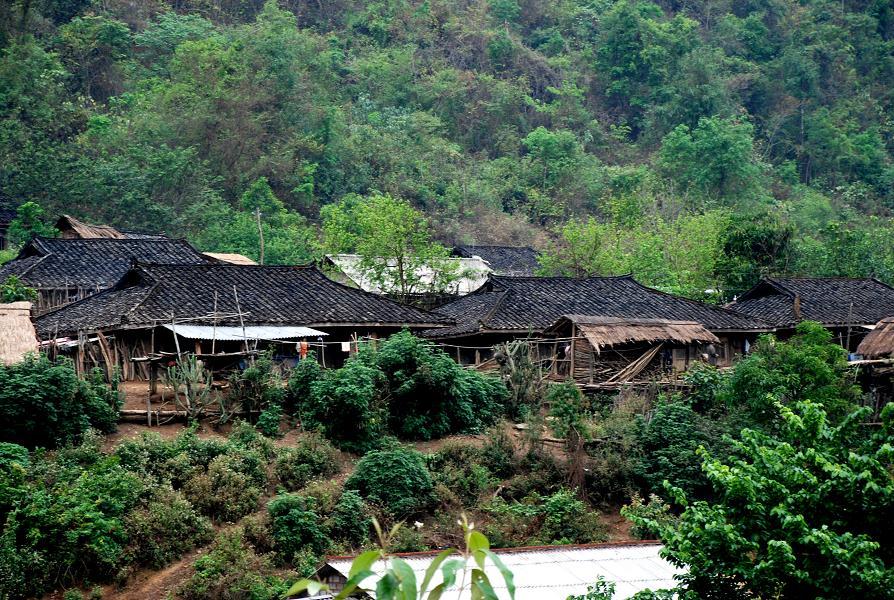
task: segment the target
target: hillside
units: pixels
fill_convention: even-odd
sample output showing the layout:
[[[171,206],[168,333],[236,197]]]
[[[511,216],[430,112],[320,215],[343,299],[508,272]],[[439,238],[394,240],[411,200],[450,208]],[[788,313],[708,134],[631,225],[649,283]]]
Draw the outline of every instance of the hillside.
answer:
[[[406,199],[425,214],[441,242],[528,244],[565,251],[576,225],[598,249],[590,270],[606,273],[632,271],[644,282],[695,296],[710,288],[736,294],[764,273],[868,276],[894,281],[892,234],[892,107],[894,12],[887,2],[706,1],[657,3],[601,0],[402,1],[358,2],[152,0],[148,2],[68,0],[12,1],[0,6],[0,201],[12,206],[35,200],[51,214],[63,211],[120,227],[187,237],[203,249],[258,254],[256,216],[245,192],[269,185],[272,193],[263,211],[269,234],[268,262],[302,262],[317,254],[321,208],[376,191]]]

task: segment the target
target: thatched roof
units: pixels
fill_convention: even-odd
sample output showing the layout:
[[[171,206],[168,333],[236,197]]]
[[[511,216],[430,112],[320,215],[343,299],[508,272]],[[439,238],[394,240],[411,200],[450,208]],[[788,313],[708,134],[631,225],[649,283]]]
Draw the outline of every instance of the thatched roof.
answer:
[[[19,362],[28,352],[36,352],[38,348],[36,333],[30,317],[31,303],[24,301],[4,304],[0,304],[0,361],[7,365]]]
[[[93,239],[97,238],[118,239],[124,239],[125,235],[113,227],[106,225],[95,225],[86,223],[70,215],[62,215],[56,223],[56,227],[61,233],[64,238],[73,239]]]
[[[573,323],[597,351],[604,347],[610,347],[624,344],[642,342],[650,343],[665,342],[684,345],[703,343],[719,343],[719,339],[702,325],[691,321],[676,321],[660,319],[636,319],[582,315],[564,315],[553,326],[548,329],[546,333],[559,333]]]
[[[244,265],[257,265],[258,263],[250,258],[241,254],[235,253],[227,253],[203,252],[204,255],[225,263]]]
[[[856,353],[861,355],[865,358],[885,358],[894,357],[894,317],[888,317],[879,321],[871,332],[867,334],[857,348]]]

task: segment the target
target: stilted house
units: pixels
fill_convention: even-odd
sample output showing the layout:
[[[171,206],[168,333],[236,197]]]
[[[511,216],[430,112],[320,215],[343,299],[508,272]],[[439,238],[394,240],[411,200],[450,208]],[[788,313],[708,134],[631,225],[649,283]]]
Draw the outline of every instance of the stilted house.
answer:
[[[867,333],[872,330],[878,321],[894,314],[894,288],[875,279],[829,278],[797,278],[767,277],[733,302],[727,307],[771,324],[780,338],[786,338],[792,335],[797,324],[804,320],[818,321],[833,333],[837,342],[850,352],[854,352]]]
[[[11,275],[17,276],[24,284],[37,290],[38,297],[34,310],[37,315],[87,297],[115,285],[128,271],[135,261],[170,264],[206,264],[215,261],[199,252],[186,241],[163,238],[139,239],[105,237],[101,238],[80,239],[48,238],[36,237],[23,247],[16,258],[0,267],[0,281]]]
[[[357,346],[358,339],[384,337],[405,327],[418,330],[444,325],[447,318],[395,303],[383,297],[332,282],[313,266],[249,266],[217,263],[189,265],[164,265],[136,264],[110,289],[41,316],[36,322],[41,339],[56,347],[69,347],[80,369],[117,366],[125,379],[144,379],[150,375],[146,359],[194,353],[207,361],[237,359],[260,345],[273,347],[278,354],[296,356],[309,346],[315,347],[324,365],[340,364]]]
[[[878,322],[872,330],[863,339],[855,351],[859,359],[852,362],[858,369],[861,387],[865,391],[864,402],[872,406],[875,417],[879,414],[882,408],[894,399],[894,317],[886,317]]]
[[[571,379],[588,388],[597,389],[611,389],[634,382],[674,381],[696,361],[718,364],[718,349],[723,345],[719,338],[697,322],[659,319],[607,317],[584,315],[565,315],[545,331],[546,336],[556,336],[551,354],[558,358],[551,363],[551,375],[553,379]]]
[[[485,245],[461,245],[453,247],[453,256],[468,258],[479,258],[485,262],[493,274],[508,276],[534,276],[539,268],[538,253],[531,247],[521,247]]]
[[[574,339],[580,341],[582,356],[591,355],[603,363],[618,355],[614,348],[623,346],[630,350],[643,345],[652,346],[663,344],[654,356],[663,357],[672,369],[680,370],[704,354],[719,366],[730,365],[736,355],[743,354],[759,333],[769,331],[770,327],[759,320],[728,309],[672,295],[641,285],[630,276],[576,278],[554,277],[504,277],[492,275],[479,290],[440,308],[438,312],[455,320],[455,325],[426,332],[426,336],[442,343],[463,364],[480,365],[491,358],[493,345],[525,338],[532,343],[539,360],[551,360],[568,362],[573,345],[566,352],[567,341]],[[594,367],[594,382],[601,381],[602,369],[619,370],[615,366]],[[589,357],[587,357],[581,377],[589,383]],[[592,332],[592,339],[580,334],[584,326]],[[627,356],[623,359],[629,364],[634,358]]]
[[[7,365],[19,362],[29,353],[38,352],[38,342],[34,326],[31,319],[31,303],[27,301],[0,304],[0,362]]]

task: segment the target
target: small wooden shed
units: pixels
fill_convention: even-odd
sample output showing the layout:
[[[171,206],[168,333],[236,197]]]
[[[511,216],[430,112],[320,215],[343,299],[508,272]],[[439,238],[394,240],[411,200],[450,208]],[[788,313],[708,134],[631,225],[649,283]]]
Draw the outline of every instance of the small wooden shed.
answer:
[[[894,357],[894,317],[886,317],[878,322],[875,326],[873,330],[866,335],[857,348],[856,353],[863,356],[864,359],[881,359]]]
[[[693,321],[578,315],[564,315],[544,333],[555,336],[553,374],[557,378],[571,378],[583,385],[608,388],[635,381],[676,380],[676,375],[688,369],[692,361],[703,360],[710,362],[716,357],[720,339],[702,325]]]

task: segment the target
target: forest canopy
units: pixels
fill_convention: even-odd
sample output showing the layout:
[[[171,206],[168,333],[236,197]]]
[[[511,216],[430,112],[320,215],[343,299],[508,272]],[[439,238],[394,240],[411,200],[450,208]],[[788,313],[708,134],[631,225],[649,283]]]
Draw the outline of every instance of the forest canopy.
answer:
[[[102,223],[189,238],[204,250],[239,251],[258,259],[258,213],[263,223],[267,262],[303,262],[320,254],[321,209],[354,198],[395,197],[423,212],[439,242],[531,244],[569,257],[568,227],[587,225],[595,248],[583,270],[605,274],[631,271],[646,283],[697,297],[712,289],[734,295],[767,273],[894,278],[893,230],[892,114],[894,13],[888,2],[758,1],[635,2],[628,0],[486,0],[470,2],[406,0],[313,2],[302,0],[95,2],[87,0],[13,0],[0,6],[0,201],[13,207],[34,200],[50,215],[66,210]],[[580,265],[548,264],[552,272],[576,272]]]

